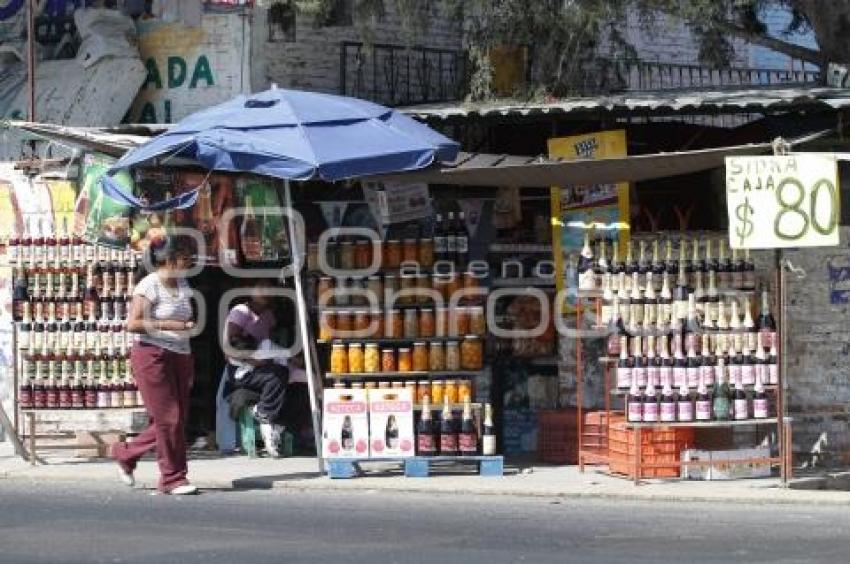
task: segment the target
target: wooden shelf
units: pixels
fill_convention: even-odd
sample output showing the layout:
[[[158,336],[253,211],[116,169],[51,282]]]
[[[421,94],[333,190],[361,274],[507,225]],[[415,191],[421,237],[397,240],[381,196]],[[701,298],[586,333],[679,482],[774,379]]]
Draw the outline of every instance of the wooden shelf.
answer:
[[[356,379],[389,378],[430,378],[439,378],[443,379],[460,378],[470,378],[482,375],[485,371],[468,371],[461,370],[457,371],[421,371],[399,372],[351,373],[337,373],[327,372],[324,376],[328,379]]]

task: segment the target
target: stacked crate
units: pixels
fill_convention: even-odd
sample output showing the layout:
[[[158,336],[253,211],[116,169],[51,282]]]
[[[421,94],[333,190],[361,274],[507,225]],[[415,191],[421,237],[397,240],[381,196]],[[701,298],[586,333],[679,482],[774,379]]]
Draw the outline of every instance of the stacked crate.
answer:
[[[609,413],[605,411],[590,411],[583,414],[582,442],[583,452],[601,457],[608,457],[608,438],[609,417],[617,416],[613,413]],[[587,460],[584,462],[591,465],[595,462],[591,460]]]
[[[612,416],[609,422],[608,438],[609,471],[634,478],[636,458],[635,432],[641,433],[641,443],[640,478],[662,478],[679,477],[681,470],[680,463],[682,451],[694,444],[694,432],[693,428],[675,427],[660,427],[638,430],[629,428],[623,416]]]
[[[538,460],[545,463],[558,464],[577,464],[577,412],[575,408],[564,408],[553,410],[541,410],[538,415]]]

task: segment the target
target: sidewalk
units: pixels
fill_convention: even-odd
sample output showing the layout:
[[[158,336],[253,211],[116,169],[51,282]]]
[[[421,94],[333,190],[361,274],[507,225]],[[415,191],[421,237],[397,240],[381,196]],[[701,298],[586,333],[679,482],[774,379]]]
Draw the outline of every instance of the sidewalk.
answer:
[[[407,478],[399,474],[398,466],[375,462],[364,466],[365,470],[395,469],[393,475],[372,475],[346,480],[332,480],[318,473],[317,461],[312,458],[267,459],[238,456],[222,458],[201,454],[193,456],[190,462],[190,478],[194,484],[207,489],[285,489],[336,491],[360,490],[557,498],[602,498],[626,500],[695,501],[717,502],[850,505],[850,491],[827,491],[815,489],[783,489],[778,479],[766,479],[710,482],[649,480],[636,487],[631,481],[604,475],[590,468],[583,474],[575,467],[536,466],[521,469],[507,465],[505,477],[496,478],[465,474],[446,474],[423,478]],[[108,461],[91,462],[55,459],[48,459],[49,464],[33,467],[18,458],[0,454],[0,480],[103,481],[117,481],[115,465]],[[140,487],[154,488],[158,476],[154,460],[142,460],[135,474]],[[822,487],[825,482],[811,479],[797,482],[798,486],[813,488]]]

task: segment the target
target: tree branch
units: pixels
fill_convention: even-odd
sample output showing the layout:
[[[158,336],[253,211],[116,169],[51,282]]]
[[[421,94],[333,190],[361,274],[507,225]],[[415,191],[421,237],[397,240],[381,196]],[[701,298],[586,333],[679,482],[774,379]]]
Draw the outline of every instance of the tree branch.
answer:
[[[752,44],[768,48],[780,53],[787,55],[792,58],[819,65],[824,67],[825,63],[824,55],[818,50],[797,45],[740,27],[729,23],[720,23],[719,29],[729,34],[744,40]]]

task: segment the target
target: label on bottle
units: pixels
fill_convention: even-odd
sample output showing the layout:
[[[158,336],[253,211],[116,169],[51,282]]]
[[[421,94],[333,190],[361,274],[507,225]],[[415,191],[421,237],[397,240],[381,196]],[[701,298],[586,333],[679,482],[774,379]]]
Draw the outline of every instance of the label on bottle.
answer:
[[[770,349],[773,345],[775,337],[775,333],[768,329],[762,329],[760,332],[761,335],[762,345],[765,350]]]
[[[719,420],[724,420],[729,419],[731,407],[729,399],[722,395],[714,397],[712,406],[714,417]]]
[[[734,418],[737,420],[746,420],[748,417],[748,404],[747,399],[734,399]]]
[[[674,422],[676,419],[676,407],[675,403],[671,401],[662,402],[660,406],[660,418],[662,422]]]
[[[755,365],[751,364],[746,364],[741,367],[741,381],[743,385],[755,385],[755,378],[756,374]]]
[[[673,368],[673,387],[680,388],[682,384],[687,382],[687,368],[685,367],[677,366]]]
[[[44,261],[45,255],[44,247],[41,245],[36,245],[32,247],[32,261],[40,264]]]
[[[641,422],[643,413],[643,403],[639,401],[629,401],[628,406],[628,420],[631,422]]]
[[[764,419],[768,417],[768,402],[767,398],[757,398],[753,400],[753,417],[757,419]]]
[[[742,375],[742,366],[738,364],[729,364],[729,371],[730,385],[734,383],[738,382]]]
[[[714,366],[707,364],[703,364],[700,368],[700,373],[702,378],[707,386],[713,385],[714,381]]]
[[[658,403],[652,400],[644,404],[643,409],[643,421],[648,422],[658,422],[659,408]]]
[[[617,367],[617,388],[630,388],[632,380],[632,371],[630,367]]]
[[[486,456],[491,456],[495,455],[496,451],[496,439],[495,435],[484,435],[482,439],[482,454]]]
[[[109,407],[110,403],[110,395],[108,390],[101,389],[97,391],[97,408],[104,408]]]
[[[661,382],[660,373],[661,375],[660,367],[654,365],[650,365],[647,370],[647,385],[651,385],[656,388],[661,386]]]
[[[696,420],[701,421],[707,421],[711,420],[711,400],[697,400],[696,405]]]
[[[688,399],[687,401],[681,401],[677,402],[678,412],[678,420],[683,422],[692,421],[694,417],[693,408],[692,402]]]
[[[456,248],[458,254],[463,254],[468,253],[468,237],[464,235],[460,235],[456,237]]]
[[[53,264],[56,260],[57,254],[57,250],[56,245],[46,245],[45,257],[48,263]]]
[[[699,385],[700,367],[688,367],[686,370],[686,383],[689,388],[695,388]]]
[[[773,385],[778,385],[778,363],[773,362],[768,365],[768,384]]]
[[[436,446],[433,434],[421,433],[417,435],[417,453],[420,455],[432,455],[436,453]]]
[[[633,368],[632,376],[636,381],[638,386],[642,388],[646,387],[648,375],[646,366],[641,366]]]
[[[474,433],[460,433],[458,438],[459,450],[461,453],[468,454],[475,454],[477,451],[477,442],[476,437]]]
[[[456,453],[458,449],[458,438],[456,434],[452,433],[446,434],[440,434],[440,450],[441,454],[445,454],[450,455]]]
[[[671,382],[672,384],[673,374],[673,366],[663,365],[660,369],[660,378],[662,383]]]

